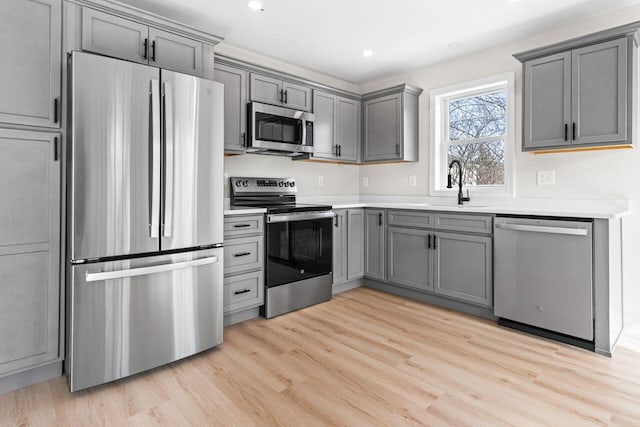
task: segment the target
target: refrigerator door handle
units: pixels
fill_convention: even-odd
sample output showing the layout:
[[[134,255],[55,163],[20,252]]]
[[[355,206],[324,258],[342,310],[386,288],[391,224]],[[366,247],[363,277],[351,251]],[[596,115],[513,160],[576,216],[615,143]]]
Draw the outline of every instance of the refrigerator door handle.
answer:
[[[149,235],[152,238],[159,238],[160,195],[160,158],[161,154],[160,115],[159,80],[152,79],[150,83],[151,111],[151,152],[152,150],[150,169],[150,189],[149,228],[150,226]]]
[[[173,100],[171,83],[166,80],[163,84],[163,103],[164,107],[163,112],[165,155],[165,165],[163,215],[162,223],[163,229],[163,237],[170,237],[172,233],[174,178],[174,140],[173,117]]]
[[[151,274],[178,270],[206,265],[216,263],[219,261],[218,256],[211,256],[194,260],[182,262],[157,265],[145,267],[123,270],[104,272],[90,273],[86,272],[86,282],[95,282],[115,279],[126,278]]]

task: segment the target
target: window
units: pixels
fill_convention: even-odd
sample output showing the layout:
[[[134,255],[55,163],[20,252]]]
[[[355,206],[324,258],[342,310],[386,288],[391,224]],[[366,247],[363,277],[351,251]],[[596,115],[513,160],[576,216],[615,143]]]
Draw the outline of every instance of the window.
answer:
[[[430,168],[431,172],[430,187],[431,195],[448,195],[458,189],[446,189],[448,166],[453,159],[459,160],[463,167],[463,185],[474,193],[482,193],[488,196],[514,196],[513,156],[514,152],[514,73],[509,73],[431,91],[431,117]],[[457,186],[458,172],[455,166],[452,171],[453,185]]]

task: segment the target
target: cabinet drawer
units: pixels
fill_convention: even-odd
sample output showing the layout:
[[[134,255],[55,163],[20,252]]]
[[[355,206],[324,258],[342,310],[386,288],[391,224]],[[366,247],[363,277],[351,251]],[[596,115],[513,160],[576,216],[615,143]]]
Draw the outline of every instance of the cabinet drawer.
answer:
[[[224,279],[224,293],[223,297],[224,305],[224,312],[227,313],[264,304],[264,270],[254,272],[228,277]]]
[[[224,222],[224,236],[225,240],[230,237],[254,234],[259,234],[263,233],[263,215],[255,215],[253,216],[235,216],[225,217]]]
[[[224,274],[228,274],[241,272],[253,269],[260,269],[264,267],[263,250],[263,236],[255,236],[253,237],[239,238],[225,242],[224,255]]]
[[[389,211],[388,216],[388,221],[389,225],[406,226],[413,227],[430,228],[434,228],[434,218],[433,214],[417,211]]]
[[[434,223],[435,228],[439,229],[457,231],[490,234],[492,233],[492,216],[470,215],[448,214],[436,214]]]

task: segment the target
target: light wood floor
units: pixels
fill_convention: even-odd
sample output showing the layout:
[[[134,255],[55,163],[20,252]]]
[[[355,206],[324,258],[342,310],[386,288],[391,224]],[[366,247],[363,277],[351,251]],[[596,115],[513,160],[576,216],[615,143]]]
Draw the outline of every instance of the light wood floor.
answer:
[[[589,425],[640,425],[640,339],[627,335],[612,359],[500,327],[483,320],[367,289],[361,288],[336,296],[332,301],[270,320],[258,319],[225,329],[224,344],[216,349],[153,371],[72,395],[67,392],[65,381],[61,378],[0,396],[0,425],[138,425],[157,424],[173,426],[192,425],[258,426],[277,425],[311,426],[332,425],[366,426],[437,425],[549,425],[566,426]]]

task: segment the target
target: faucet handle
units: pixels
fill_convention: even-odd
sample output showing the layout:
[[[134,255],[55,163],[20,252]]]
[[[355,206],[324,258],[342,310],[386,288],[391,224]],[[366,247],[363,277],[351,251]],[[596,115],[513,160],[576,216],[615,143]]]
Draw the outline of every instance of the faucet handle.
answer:
[[[467,196],[465,197],[463,197],[463,201],[470,201],[469,189],[467,189],[466,192],[467,192]]]

